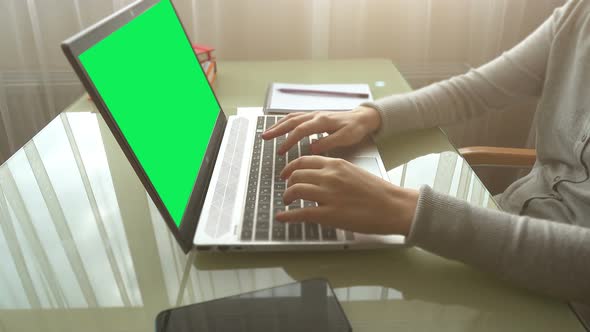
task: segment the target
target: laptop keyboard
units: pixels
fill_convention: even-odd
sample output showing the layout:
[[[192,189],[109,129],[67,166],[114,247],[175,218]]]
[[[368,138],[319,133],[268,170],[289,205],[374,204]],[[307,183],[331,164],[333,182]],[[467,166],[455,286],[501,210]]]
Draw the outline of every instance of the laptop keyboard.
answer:
[[[312,223],[283,223],[274,221],[274,217],[278,211],[292,210],[301,208],[318,206],[316,202],[297,200],[286,206],[283,201],[283,194],[286,188],[286,182],[280,178],[280,174],[286,164],[304,155],[311,155],[310,146],[312,142],[308,136],[295,145],[285,155],[280,155],[276,152],[285,140],[285,135],[265,142],[260,135],[282,117],[262,116],[257,118],[256,134],[253,153],[249,175],[244,216],[242,226],[241,239],[245,241],[338,241],[337,230]],[[348,231],[343,234],[346,240],[352,240],[354,235]],[[322,137],[321,133],[318,138]]]

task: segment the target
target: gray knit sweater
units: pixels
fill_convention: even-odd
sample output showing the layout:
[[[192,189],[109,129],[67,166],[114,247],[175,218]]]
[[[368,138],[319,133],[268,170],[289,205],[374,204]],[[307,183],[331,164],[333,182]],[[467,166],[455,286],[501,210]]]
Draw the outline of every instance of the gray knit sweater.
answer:
[[[483,209],[445,195],[437,194],[427,187],[422,187],[413,225],[407,242],[439,255],[460,261],[497,274],[502,278],[560,298],[590,303],[590,200],[590,182],[589,178],[590,152],[588,145],[590,134],[590,1],[570,0],[566,5],[556,10],[548,20],[523,42],[493,61],[464,75],[406,94],[391,96],[368,104],[381,113],[382,125],[375,137],[382,140],[392,133],[453,123],[487,112],[501,111],[517,103],[534,98],[538,101],[536,129],[537,133],[537,161],[531,173],[511,185],[504,193],[499,203],[505,212]]]

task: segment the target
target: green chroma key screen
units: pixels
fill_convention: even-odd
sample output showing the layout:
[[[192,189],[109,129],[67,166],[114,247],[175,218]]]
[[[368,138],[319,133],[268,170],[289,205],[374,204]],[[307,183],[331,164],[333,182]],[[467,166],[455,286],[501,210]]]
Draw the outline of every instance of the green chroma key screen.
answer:
[[[158,3],[80,55],[79,59],[104,101],[177,226],[179,226],[186,208],[211,136],[220,108],[169,0],[163,0]]]

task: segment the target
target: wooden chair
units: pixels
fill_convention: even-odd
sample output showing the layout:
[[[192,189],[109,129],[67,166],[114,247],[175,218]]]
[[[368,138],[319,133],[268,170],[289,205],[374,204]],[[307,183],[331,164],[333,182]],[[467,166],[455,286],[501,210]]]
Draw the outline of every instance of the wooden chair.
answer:
[[[532,149],[510,148],[504,148],[479,146],[458,149],[463,158],[476,170],[476,172],[485,185],[492,194],[502,193],[514,180],[523,175],[518,169],[530,169],[534,165],[536,158],[536,150]]]
[[[536,149],[510,148],[489,147],[483,146],[476,146],[459,149],[459,151],[466,161],[472,166],[486,166],[505,167],[530,168],[534,165],[536,158]]]

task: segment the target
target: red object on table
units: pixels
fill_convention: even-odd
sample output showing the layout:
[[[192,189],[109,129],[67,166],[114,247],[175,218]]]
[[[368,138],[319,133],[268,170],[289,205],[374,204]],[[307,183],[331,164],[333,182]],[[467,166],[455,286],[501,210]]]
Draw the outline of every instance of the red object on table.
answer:
[[[192,46],[199,59],[200,62],[211,61],[213,58],[212,53],[215,49],[212,47],[206,45],[200,44],[193,44]]]

